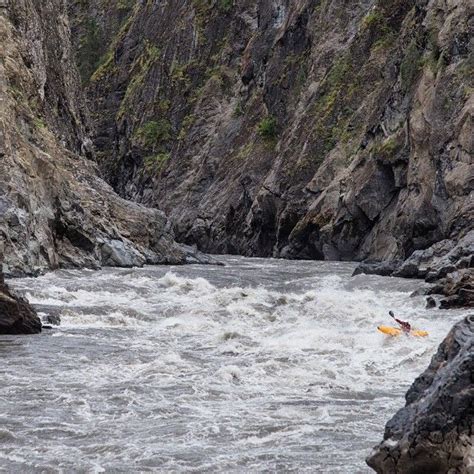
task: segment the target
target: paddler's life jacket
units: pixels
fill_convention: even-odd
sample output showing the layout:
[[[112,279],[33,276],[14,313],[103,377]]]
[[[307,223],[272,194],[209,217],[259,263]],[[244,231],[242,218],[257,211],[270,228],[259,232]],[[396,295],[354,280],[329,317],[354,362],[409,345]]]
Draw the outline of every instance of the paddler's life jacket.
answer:
[[[402,321],[396,318],[394,318],[397,323],[401,326],[402,330],[406,332],[410,332],[411,330],[411,326],[408,322]]]

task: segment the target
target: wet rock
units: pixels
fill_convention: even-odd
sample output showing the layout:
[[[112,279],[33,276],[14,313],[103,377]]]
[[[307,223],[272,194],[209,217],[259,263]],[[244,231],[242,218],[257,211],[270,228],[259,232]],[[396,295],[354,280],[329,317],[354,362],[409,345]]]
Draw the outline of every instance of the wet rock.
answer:
[[[430,294],[431,294],[431,288],[419,288],[411,293],[410,296],[411,297],[424,296]]]
[[[395,261],[384,262],[370,263],[362,263],[357,266],[352,275],[353,276],[360,274],[372,274],[384,276],[389,276],[393,274],[395,270],[399,268],[402,263],[399,259]]]
[[[416,379],[406,395],[406,404],[386,425],[383,442],[377,446],[367,460],[368,465],[381,474],[428,473],[432,474],[457,473],[469,474],[472,460],[474,413],[472,403],[474,399],[474,386],[472,378],[474,371],[474,314],[456,324],[442,343],[426,371]]]
[[[446,297],[440,301],[440,308],[445,309],[461,307],[474,307],[474,269],[465,269],[454,272],[445,278],[439,281],[437,290]]]
[[[198,250],[197,246],[193,246],[181,244],[181,247],[185,253],[185,262],[188,264],[195,264],[216,265],[223,266],[224,264],[213,257]]]
[[[474,231],[470,231],[458,240],[443,240],[424,250],[415,251],[409,258],[404,261],[377,263],[361,263],[354,272],[353,276],[360,273],[386,275],[408,278],[423,278],[430,283],[435,283],[429,288],[425,288],[415,291],[411,296],[434,294],[440,294],[447,297],[440,302],[440,307],[444,309],[459,307],[474,307],[474,270],[473,266],[474,260]],[[432,299],[427,299],[427,307],[434,307]]]
[[[55,313],[51,313],[45,316],[44,321],[45,324],[53,326],[59,326],[61,323],[61,319],[59,313],[59,312]]]
[[[415,251],[400,267],[393,275],[403,277],[415,277],[424,278],[429,282],[433,282],[445,277],[450,273],[460,269],[471,268],[474,266],[474,230],[471,230],[458,240],[444,240],[439,242],[424,250]]]
[[[405,278],[425,278],[426,273],[417,262],[413,260],[406,261],[397,269],[393,272],[393,276]]]
[[[11,292],[5,282],[2,274],[0,272],[0,334],[32,334],[41,332],[41,321],[32,306],[23,298],[17,296]]]
[[[435,308],[437,305],[436,301],[432,296],[428,296],[426,300],[426,309],[428,309]]]

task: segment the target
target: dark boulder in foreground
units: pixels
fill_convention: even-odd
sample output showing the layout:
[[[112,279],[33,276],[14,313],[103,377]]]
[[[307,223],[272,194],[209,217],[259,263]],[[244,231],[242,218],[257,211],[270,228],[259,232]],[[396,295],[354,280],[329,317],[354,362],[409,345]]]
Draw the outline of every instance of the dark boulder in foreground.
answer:
[[[472,472],[473,454],[474,396],[474,315],[470,315],[455,325],[439,347],[426,371],[416,379],[406,395],[406,405],[387,423],[384,436],[384,441],[377,446],[367,460],[368,465],[381,474],[455,473],[460,474]]]
[[[25,299],[16,296],[12,294],[4,282],[3,275],[0,273],[0,334],[32,334],[41,332],[41,322],[35,311]]]

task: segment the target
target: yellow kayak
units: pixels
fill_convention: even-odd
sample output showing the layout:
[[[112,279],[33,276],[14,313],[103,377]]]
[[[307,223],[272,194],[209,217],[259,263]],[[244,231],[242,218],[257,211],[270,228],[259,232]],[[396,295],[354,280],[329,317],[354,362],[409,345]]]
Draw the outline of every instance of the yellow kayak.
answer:
[[[378,326],[377,329],[381,332],[389,336],[398,336],[402,334],[402,330],[399,328],[387,326]],[[412,336],[419,337],[424,337],[428,336],[428,332],[423,330],[411,330],[409,334]]]

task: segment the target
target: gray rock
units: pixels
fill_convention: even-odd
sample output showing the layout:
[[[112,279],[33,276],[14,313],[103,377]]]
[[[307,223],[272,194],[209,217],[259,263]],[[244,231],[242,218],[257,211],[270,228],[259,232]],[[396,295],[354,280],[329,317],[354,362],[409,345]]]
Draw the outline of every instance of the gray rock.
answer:
[[[461,307],[474,307],[474,269],[462,269],[451,274],[439,281],[436,290],[447,297],[440,301],[440,308],[445,309]]]
[[[44,319],[44,323],[54,326],[59,326],[61,323],[61,319],[59,314],[57,313],[49,313]]]
[[[216,265],[223,266],[224,263],[211,256],[204,253],[198,250],[197,246],[192,246],[181,244],[181,247],[185,253],[185,262],[188,264],[195,264]]]
[[[130,267],[142,267],[146,260],[134,247],[120,240],[110,240],[103,243],[100,248],[101,256],[101,264],[105,266]]]
[[[426,309],[428,309],[435,308],[437,305],[436,301],[432,296],[428,296],[426,300]]]
[[[426,280],[432,282],[444,277],[457,269],[472,267],[474,252],[474,230],[471,230],[458,240],[444,240],[436,243],[427,249],[415,251],[401,266],[398,270],[394,272],[394,276],[427,278]]]
[[[431,287],[427,287],[429,288],[420,288],[414,291],[410,294],[410,297],[424,296],[425,295],[431,294]]]
[[[390,276],[399,268],[402,262],[398,260],[396,261],[383,262],[371,263],[362,263],[357,266],[352,275],[353,276],[360,274],[372,274],[384,276]]]
[[[474,386],[472,377],[474,373],[474,314],[456,324],[442,343],[426,371],[416,379],[406,395],[406,405],[386,425],[383,442],[378,445],[367,459],[367,464],[380,474],[411,474],[422,473],[439,474],[450,473],[469,474],[472,470],[474,411],[473,407],[474,393]]]

